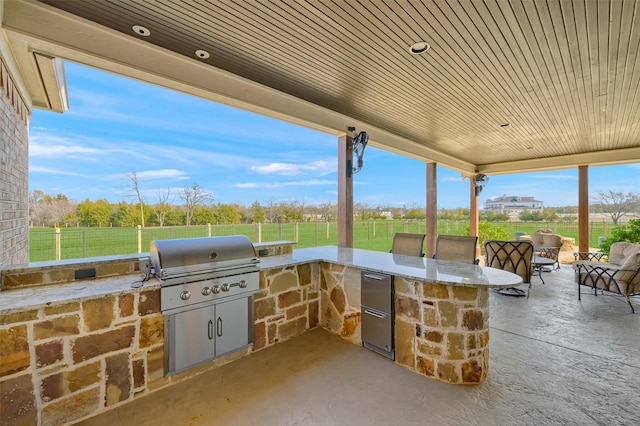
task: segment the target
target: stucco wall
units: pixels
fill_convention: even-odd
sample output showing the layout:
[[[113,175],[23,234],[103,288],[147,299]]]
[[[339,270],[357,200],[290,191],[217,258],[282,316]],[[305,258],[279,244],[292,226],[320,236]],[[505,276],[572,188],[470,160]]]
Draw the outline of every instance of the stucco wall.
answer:
[[[28,262],[28,125],[30,113],[16,86],[13,78],[4,62],[4,58],[0,54],[0,206],[0,266],[24,263]]]

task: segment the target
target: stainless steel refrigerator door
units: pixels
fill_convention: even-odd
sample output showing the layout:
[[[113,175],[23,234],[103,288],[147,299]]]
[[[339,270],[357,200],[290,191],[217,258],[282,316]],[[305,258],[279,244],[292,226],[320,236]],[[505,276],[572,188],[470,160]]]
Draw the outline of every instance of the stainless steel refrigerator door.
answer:
[[[373,346],[384,352],[391,354],[393,351],[393,319],[390,313],[381,312],[362,305],[361,311],[362,323],[362,339],[365,347]]]
[[[378,311],[393,313],[393,281],[391,275],[367,271],[361,271],[361,304]]]

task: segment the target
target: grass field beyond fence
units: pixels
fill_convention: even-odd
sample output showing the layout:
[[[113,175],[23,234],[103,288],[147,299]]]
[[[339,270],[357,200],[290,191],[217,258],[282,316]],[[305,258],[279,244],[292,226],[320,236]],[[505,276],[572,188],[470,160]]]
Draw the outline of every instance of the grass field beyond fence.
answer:
[[[333,222],[308,222],[304,223],[211,225],[185,227],[117,228],[30,228],[30,262],[72,259],[149,252],[151,240],[215,236],[245,235],[253,242],[267,242],[284,240],[297,242],[295,247],[300,248],[328,245],[337,245],[337,224]],[[398,232],[425,233],[425,221],[397,221],[379,220],[375,221],[354,221],[354,247],[379,251],[389,251],[394,233]],[[578,244],[578,223],[534,222],[493,222],[492,226],[500,226],[513,235],[517,232],[529,234],[541,229],[550,230],[565,237],[574,238]],[[598,247],[600,237],[606,237],[613,226],[610,222],[590,222],[590,247]],[[438,234],[464,235],[469,222],[463,221],[438,221]]]

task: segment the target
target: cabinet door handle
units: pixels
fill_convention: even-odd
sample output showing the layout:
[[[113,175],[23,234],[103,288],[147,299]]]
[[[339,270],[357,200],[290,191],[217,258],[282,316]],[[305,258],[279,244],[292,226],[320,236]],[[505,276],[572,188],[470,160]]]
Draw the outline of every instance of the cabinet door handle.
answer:
[[[209,340],[212,340],[214,338],[213,331],[213,321],[211,320],[209,320],[208,325],[208,336]]]
[[[221,337],[223,333],[222,326],[222,319],[220,316],[217,320],[217,333],[218,337]]]
[[[373,316],[377,318],[382,319],[386,317],[386,314],[377,312],[367,309],[363,312],[366,314]]]

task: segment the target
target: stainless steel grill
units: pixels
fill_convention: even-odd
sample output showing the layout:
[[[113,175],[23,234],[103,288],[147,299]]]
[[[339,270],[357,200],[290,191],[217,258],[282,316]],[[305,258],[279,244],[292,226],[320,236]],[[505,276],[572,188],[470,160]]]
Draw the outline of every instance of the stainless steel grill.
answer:
[[[255,255],[254,247],[246,236],[233,236],[152,241],[150,252],[151,262],[156,276],[161,282],[161,308],[163,312],[234,295],[254,292],[259,289],[259,260]]]
[[[152,241],[150,255],[154,273],[161,283],[161,309],[165,317],[165,375],[170,375],[222,355],[245,347],[253,342],[253,295],[259,288],[259,260],[255,255],[254,247],[246,236],[218,237]]]

